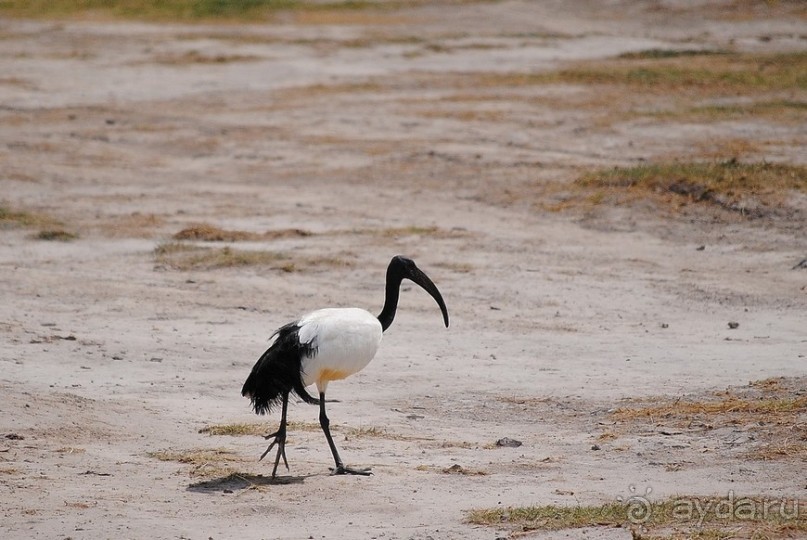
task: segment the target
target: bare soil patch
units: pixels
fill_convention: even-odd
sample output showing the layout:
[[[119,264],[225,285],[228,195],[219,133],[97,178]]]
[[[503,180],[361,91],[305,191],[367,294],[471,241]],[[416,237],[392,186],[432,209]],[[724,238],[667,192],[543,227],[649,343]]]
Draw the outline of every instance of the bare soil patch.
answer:
[[[725,521],[669,520],[643,526],[628,514],[640,495],[663,517],[681,495],[704,506],[734,495],[754,501],[804,501],[805,279],[805,48],[803,2],[513,2],[241,3],[239,14],[170,12],[170,1],[139,14],[132,3],[50,3],[5,3],[0,12],[0,376],[0,535],[4,538],[285,538],[488,539],[495,537],[699,538],[804,536],[804,519]],[[239,389],[273,330],[307,311],[332,305],[382,309],[385,265],[396,253],[413,257],[441,288],[453,325],[445,330],[430,298],[408,285],[377,358],[362,373],[329,387],[329,413],[337,443],[348,465],[373,468],[370,478],[330,477],[331,458],[312,406],[290,404],[287,472],[271,480],[269,463],[257,461],[278,418],[256,418]]]

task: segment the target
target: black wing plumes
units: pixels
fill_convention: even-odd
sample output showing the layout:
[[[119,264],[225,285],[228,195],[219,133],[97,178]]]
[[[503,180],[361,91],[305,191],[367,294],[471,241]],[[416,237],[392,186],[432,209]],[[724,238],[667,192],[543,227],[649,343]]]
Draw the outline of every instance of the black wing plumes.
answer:
[[[274,343],[263,354],[254,366],[242,389],[242,396],[249,397],[256,414],[265,414],[271,411],[273,407],[281,403],[283,395],[293,391],[304,401],[311,404],[318,404],[319,400],[313,397],[306,391],[302,379],[301,366],[302,358],[316,353],[315,348],[310,344],[300,343],[298,323],[290,323],[278,329]]]

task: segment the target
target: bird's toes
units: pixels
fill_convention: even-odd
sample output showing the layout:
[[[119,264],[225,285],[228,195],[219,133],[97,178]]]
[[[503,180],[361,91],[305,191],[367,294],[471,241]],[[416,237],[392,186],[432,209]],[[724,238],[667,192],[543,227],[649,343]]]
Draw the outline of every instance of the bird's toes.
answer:
[[[330,469],[332,475],[351,475],[368,476],[372,475],[371,468],[366,468],[356,469],[342,466],[338,466],[338,467]]]

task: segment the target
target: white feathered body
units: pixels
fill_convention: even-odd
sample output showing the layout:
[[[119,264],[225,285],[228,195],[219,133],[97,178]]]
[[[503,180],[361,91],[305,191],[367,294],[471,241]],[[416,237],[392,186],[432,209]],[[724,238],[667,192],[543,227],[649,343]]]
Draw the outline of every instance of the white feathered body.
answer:
[[[315,311],[305,315],[297,322],[299,341],[310,345],[312,352],[302,359],[301,367],[303,384],[307,386],[316,384],[320,392],[325,392],[328,382],[345,378],[356,373],[366,367],[376,354],[382,338],[382,326],[378,319],[367,311],[357,308],[330,308]]]

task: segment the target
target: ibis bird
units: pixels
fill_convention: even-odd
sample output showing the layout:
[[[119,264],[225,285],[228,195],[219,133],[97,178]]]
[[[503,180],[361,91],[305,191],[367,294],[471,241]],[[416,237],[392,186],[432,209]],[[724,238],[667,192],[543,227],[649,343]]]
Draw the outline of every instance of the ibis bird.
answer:
[[[335,461],[332,473],[337,475],[346,474],[369,475],[369,469],[353,469],[345,466],[333,441],[326,412],[325,394],[330,381],[341,380],[365,368],[376,354],[384,332],[393,322],[397,308],[402,280],[409,279],[423,288],[434,298],[441,310],[445,326],[449,327],[449,316],[441,294],[430,278],[418,268],[413,260],[402,256],[394,256],[389,264],[386,274],[385,302],[378,317],[360,308],[330,308],[313,311],[278,329],[272,336],[272,343],[255,364],[242,389],[242,396],[248,397],[255,412],[261,416],[281,404],[281,420],[277,431],[264,437],[273,441],[259,459],[263,459],[276,445],[276,453],[272,475],[274,479],[281,457],[288,470],[288,463],[285,451],[289,394],[293,392],[306,403],[319,405],[319,421]],[[305,388],[315,383],[319,394],[318,398],[312,397]]]

